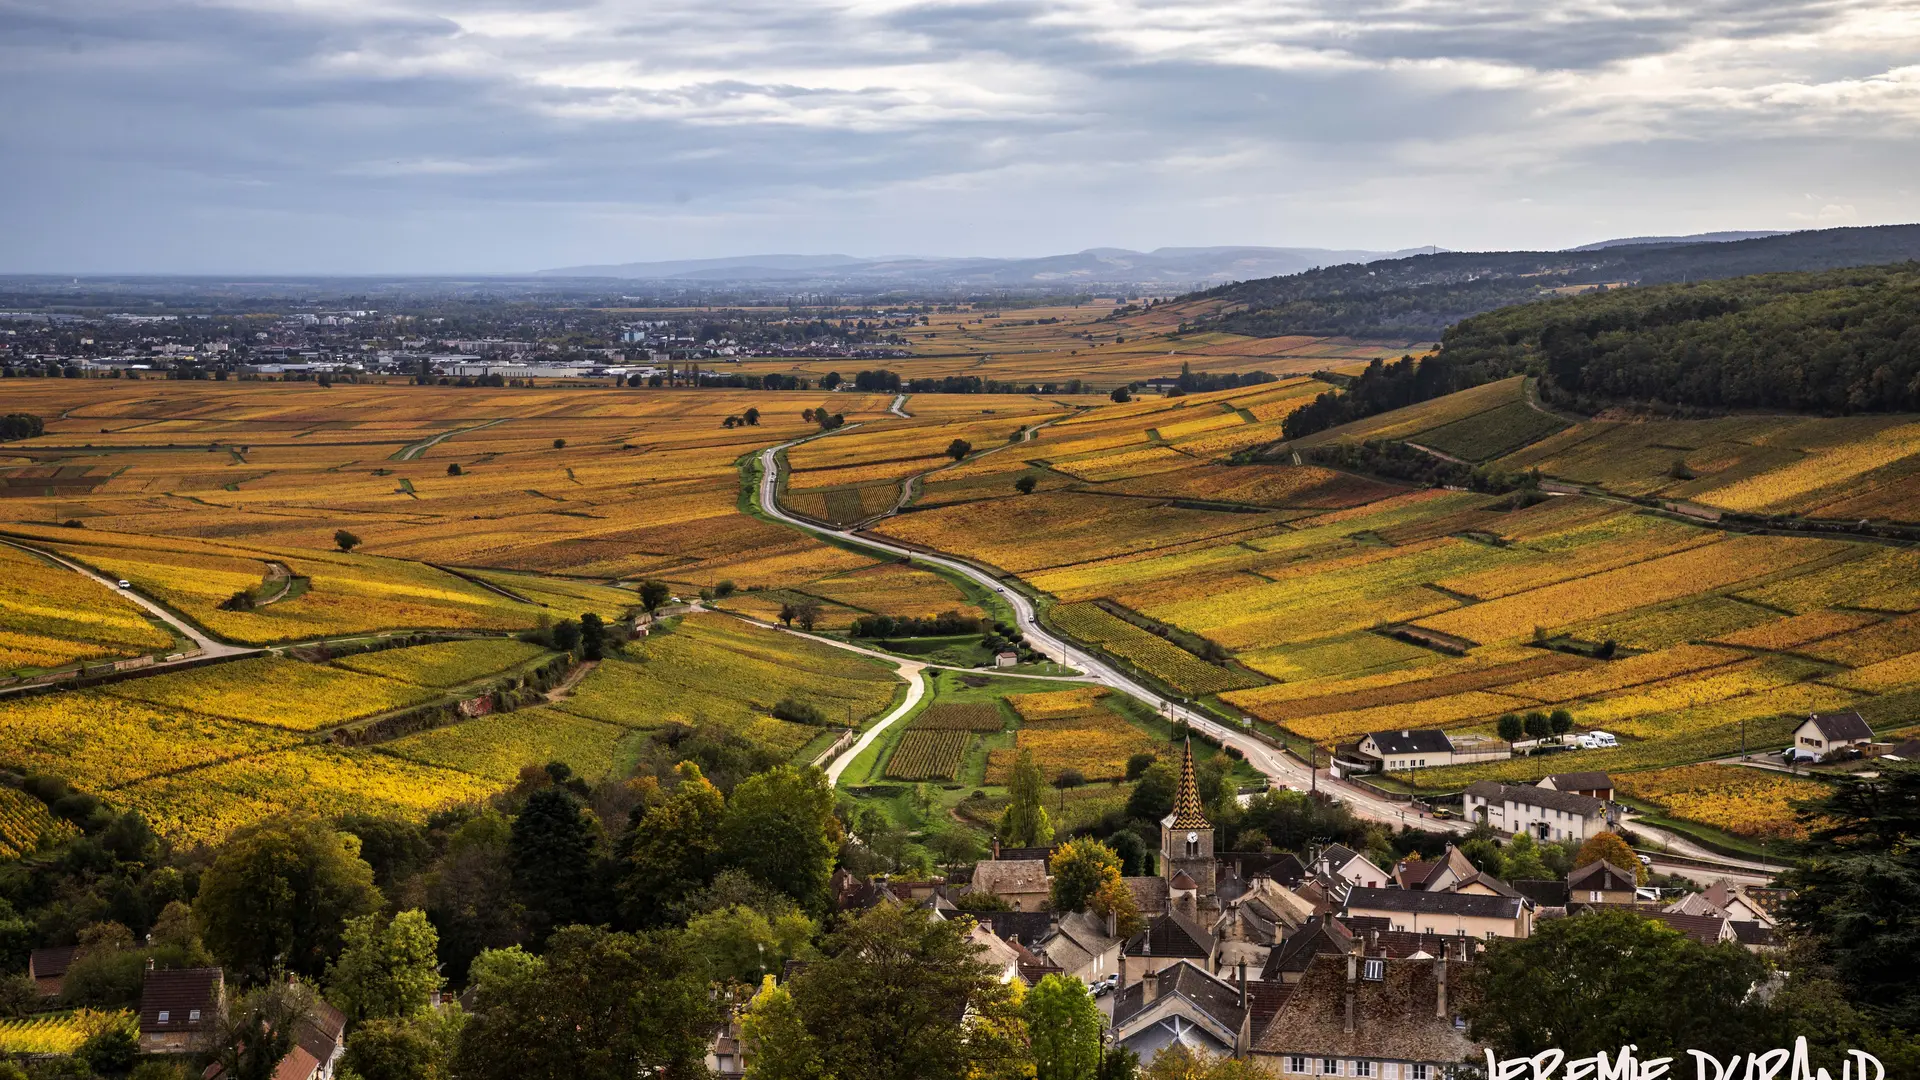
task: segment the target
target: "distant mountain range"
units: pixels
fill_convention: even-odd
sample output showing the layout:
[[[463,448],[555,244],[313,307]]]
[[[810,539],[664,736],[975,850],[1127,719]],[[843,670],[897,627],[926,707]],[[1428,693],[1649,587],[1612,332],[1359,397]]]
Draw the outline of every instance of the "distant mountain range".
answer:
[[[539,271],[538,277],[602,278],[709,285],[789,283],[793,285],[998,287],[1009,288],[1069,288],[1119,285],[1189,289],[1242,280],[1299,273],[1315,267],[1369,262],[1441,251],[1431,246],[1394,251],[1347,250],[1242,246],[1161,248],[1148,252],[1103,247],[1070,254],[1032,258],[977,258],[898,256],[863,258],[841,255],[770,254],[721,258],[578,266]]]
[[[1677,236],[1643,236],[1606,240],[1566,249],[1573,252],[1597,251],[1617,247],[1651,245],[1673,245],[1703,243],[1726,243],[1784,235],[1786,231],[1721,231]]]
[[[1448,252],[1325,267],[1307,272],[1243,281],[1195,293],[1183,299],[1212,301],[1223,314],[1201,316],[1194,327],[1259,336],[1338,335],[1418,342],[1439,340],[1445,328],[1469,316],[1516,304],[1601,286],[1696,282],[1765,273],[1816,271],[1920,260],[1920,224],[1814,230],[1739,238],[1740,234],[1706,234],[1709,239],[1689,238],[1624,241],[1565,251]]]

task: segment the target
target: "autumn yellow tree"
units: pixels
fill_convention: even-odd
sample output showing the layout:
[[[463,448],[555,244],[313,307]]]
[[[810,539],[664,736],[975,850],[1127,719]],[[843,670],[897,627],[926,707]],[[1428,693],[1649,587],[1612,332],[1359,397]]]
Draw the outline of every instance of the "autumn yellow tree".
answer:
[[[1622,869],[1630,869],[1636,874],[1636,884],[1645,884],[1648,878],[1648,871],[1622,837],[1612,832],[1602,832],[1588,839],[1577,852],[1574,863],[1576,869],[1604,860]]]

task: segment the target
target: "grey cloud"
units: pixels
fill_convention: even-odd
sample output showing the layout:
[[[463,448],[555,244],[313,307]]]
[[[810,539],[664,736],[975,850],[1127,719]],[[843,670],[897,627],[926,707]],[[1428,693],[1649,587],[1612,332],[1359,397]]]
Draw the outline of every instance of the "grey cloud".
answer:
[[[873,15],[808,3],[633,4],[562,0],[484,0],[459,7],[223,7],[181,2],[12,0],[0,9],[0,185],[1,269],[495,269],[772,249],[1035,254],[1081,246],[1231,242],[1381,246],[1590,240],[1595,220],[1641,214],[1664,230],[1782,226],[1795,191],[1852,185],[1859,207],[1888,206],[1916,162],[1913,101],[1758,103],[1745,64],[1778,79],[1822,82],[1877,74],[1905,62],[1920,42],[1842,37],[1835,48],[1768,52],[1781,35],[1823,35],[1876,3],[1519,4],[1410,5],[1309,0],[1256,17],[1202,0],[1136,11],[1123,0],[923,3]],[[516,16],[575,21],[582,34],[465,34],[461,23]],[[1727,66],[1636,79],[1620,65],[1645,56]],[[1712,59],[1670,59],[1704,41],[1728,45]],[[1166,27],[1161,35],[1128,35],[1135,19]]]

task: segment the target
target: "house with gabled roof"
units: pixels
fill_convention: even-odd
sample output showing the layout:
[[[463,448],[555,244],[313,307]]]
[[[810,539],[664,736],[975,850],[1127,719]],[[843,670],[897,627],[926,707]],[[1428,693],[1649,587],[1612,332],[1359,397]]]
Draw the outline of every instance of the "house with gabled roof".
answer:
[[[1567,879],[1568,903],[1604,904],[1632,904],[1636,902],[1638,881],[1637,873],[1603,859],[1572,870]]]
[[[1796,758],[1818,760],[1837,751],[1849,748],[1864,748],[1873,742],[1872,728],[1857,710],[1827,713],[1812,713],[1794,732],[1790,752]]]
[[[986,893],[1003,899],[1016,910],[1034,912],[1045,910],[1048,901],[1050,883],[1046,862],[1039,860],[984,860],[976,864],[970,890],[975,893]]]
[[[191,1054],[204,1052],[211,1047],[217,1024],[225,1003],[224,970],[218,967],[157,970],[150,959],[144,977],[140,1003],[138,1044],[143,1054]]]
[[[1509,785],[1483,780],[1469,785],[1463,794],[1464,813],[1469,821],[1483,822],[1500,831],[1512,835],[1524,832],[1541,841],[1585,840],[1607,828],[1606,803],[1587,796],[1531,785]]]
[[[1113,1005],[1112,1041],[1132,1050],[1146,1063],[1162,1050],[1176,1044],[1213,1054],[1243,1056],[1252,1040],[1250,999],[1244,979],[1236,984],[1210,974],[1192,960],[1182,960],[1121,989]]]
[[[82,953],[82,948],[78,945],[49,947],[32,950],[29,957],[28,973],[42,996],[57,997],[62,993],[67,971]]]
[[[1605,802],[1613,800],[1613,783],[1609,775],[1602,771],[1580,771],[1548,775],[1537,782],[1536,786],[1553,790],[1582,795]]]
[[[1454,747],[1446,732],[1436,729],[1401,729],[1369,733],[1359,741],[1357,748],[1362,755],[1379,762],[1380,768],[1389,773],[1454,764]]]
[[[1341,844],[1335,843],[1322,848],[1309,864],[1309,871],[1328,880],[1359,887],[1378,888],[1385,887],[1391,880],[1390,876],[1363,855]]]

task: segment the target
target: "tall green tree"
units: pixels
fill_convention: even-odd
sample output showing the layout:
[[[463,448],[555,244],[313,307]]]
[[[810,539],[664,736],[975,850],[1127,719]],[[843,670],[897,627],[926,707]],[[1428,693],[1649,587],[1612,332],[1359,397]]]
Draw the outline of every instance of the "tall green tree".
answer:
[[[707,1080],[704,1057],[712,1031],[722,1018],[719,1002],[711,995],[705,969],[676,932],[617,933],[594,927],[568,926],[553,932],[544,955],[531,963],[497,964],[484,956],[474,967],[485,976],[476,983],[474,1011],[462,1032],[452,1074],[459,1080],[630,1080],[639,1075],[671,1080]]]
[[[1056,850],[1049,865],[1051,876],[1049,901],[1053,912],[1064,913],[1086,910],[1101,887],[1109,878],[1118,879],[1121,874],[1121,859],[1112,847],[1096,839],[1082,838],[1067,841]]]
[[[1101,1060],[1104,1018],[1086,986],[1077,978],[1047,975],[1026,995],[1024,1004],[1036,1080],[1095,1080]]]
[[[1039,846],[1052,843],[1054,828],[1044,807],[1045,779],[1039,768],[1033,764],[1031,751],[1022,749],[1009,777],[1008,784],[1011,800],[1001,819],[1000,834],[1002,841],[1012,846]]]
[[[1670,1056],[1684,1059],[1689,1047],[1722,1057],[1768,1044],[1766,1008],[1750,991],[1766,975],[1765,963],[1736,943],[1702,944],[1636,912],[1615,910],[1540,922],[1529,938],[1497,940],[1471,969],[1478,993],[1467,998],[1472,1037],[1493,1047],[1501,1057],[1529,1056],[1556,1047],[1574,1059],[1636,1043],[1641,1059]]]
[[[829,904],[828,887],[842,831],[834,814],[835,796],[821,769],[782,765],[747,778],[734,789],[720,828],[721,861],[728,867],[739,869],[787,894],[809,911],[824,914]]]
[[[445,1080],[450,1074],[450,1066],[466,1016],[455,1008],[442,1013],[424,1012],[401,1018],[371,1019],[356,1026],[348,1037],[339,1075],[365,1080]]]
[[[688,898],[711,882],[720,868],[720,831],[726,812],[725,798],[693,762],[681,762],[676,769],[677,783],[672,794],[634,819],[620,841],[617,893],[622,918],[632,926],[658,926],[676,917]]]
[[[375,911],[383,903],[370,866],[358,856],[358,839],[312,820],[277,817],[234,832],[203,876],[193,909],[206,945],[228,968],[244,978],[263,979],[281,969],[317,978],[338,949],[347,920]]]
[[[438,933],[421,910],[406,910],[392,917],[377,912],[347,922],[343,950],[327,974],[327,997],[353,1022],[404,1017],[426,1009],[444,981],[438,970]]]
[[[715,978],[751,985],[762,976],[782,971],[788,959],[810,959],[816,955],[811,942],[819,927],[803,913],[792,907],[770,914],[744,904],[737,904],[695,916],[688,922],[686,930],[690,947],[706,959]]]
[[[808,965],[791,980],[790,993],[836,1080],[963,1080],[973,1066],[963,1014],[968,1007],[985,1002],[991,988],[999,986],[960,921],[934,920],[925,908],[883,904],[845,922],[826,942],[827,958]]]
[[[1831,965],[1834,975],[1857,1005],[1889,1026],[1920,1032],[1920,988],[1912,974],[1920,952],[1920,802],[1920,763],[1883,764],[1878,779],[1845,781],[1824,798],[1801,807],[1800,814],[1810,831],[1800,848],[1801,866],[1783,875],[1781,883],[1794,891],[1783,912],[1795,930],[1815,943],[1816,956]]]
[[[748,1080],[823,1080],[827,1075],[817,1044],[807,1029],[789,992],[777,984],[774,975],[764,976],[761,987],[742,1017],[742,1038],[745,1054],[745,1074]]]
[[[514,889],[526,909],[530,928],[537,938],[560,926],[593,921],[601,909],[595,872],[598,853],[598,829],[576,796],[562,787],[548,787],[534,792],[513,822],[509,842]]]

